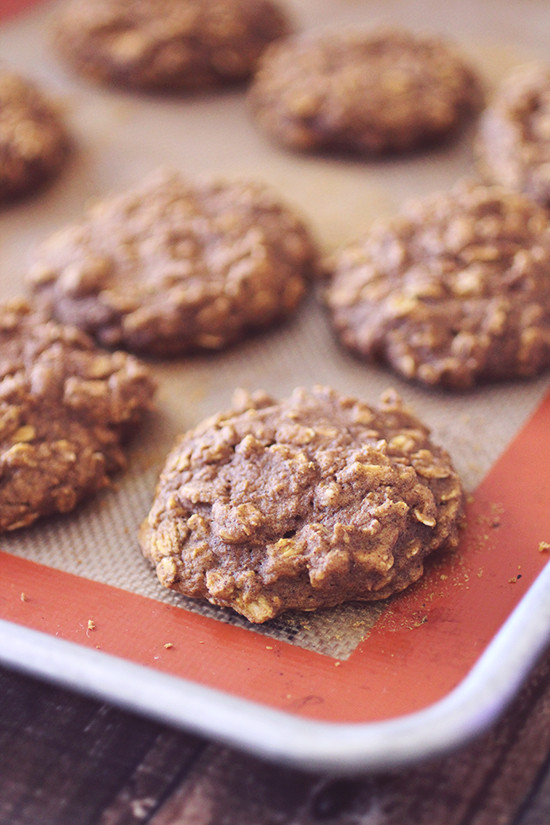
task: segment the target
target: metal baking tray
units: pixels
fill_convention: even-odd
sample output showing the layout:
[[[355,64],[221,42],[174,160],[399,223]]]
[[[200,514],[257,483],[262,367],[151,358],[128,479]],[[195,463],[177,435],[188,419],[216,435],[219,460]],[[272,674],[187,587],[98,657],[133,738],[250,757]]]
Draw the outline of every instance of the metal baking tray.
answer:
[[[359,363],[337,347],[313,296],[292,322],[223,353],[153,364],[159,380],[158,408],[129,452],[128,468],[114,487],[73,513],[0,538],[0,659],[3,663],[119,705],[297,767],[348,773],[409,763],[455,748],[486,728],[511,699],[550,637],[550,574],[546,545],[550,540],[550,517],[544,493],[550,486],[547,440],[550,405],[547,375],[530,382],[499,385],[456,396],[411,387],[384,370]],[[389,386],[395,387],[451,454],[469,492],[467,526],[458,552],[433,558],[422,581],[383,606],[348,606],[311,617],[295,615],[255,629],[224,611],[191,603],[161,589],[137,549],[136,531],[149,506],[156,475],[175,434],[226,404],[238,383],[284,397],[296,384],[327,383],[370,402]],[[450,186],[460,176],[472,174],[470,131],[439,151],[379,162],[295,156],[269,144],[252,126],[242,90],[183,99],[147,97],[96,88],[71,75],[52,52],[48,35],[57,4],[15,0],[1,9],[0,46],[4,61],[49,86],[63,103],[76,145],[67,169],[47,191],[1,211],[0,296],[17,295],[31,246],[80,213],[87,200],[130,186],[161,162],[176,165],[192,175],[205,172],[261,178],[280,190],[310,221],[324,251],[354,238],[376,215],[393,213],[403,198]],[[527,21],[519,2],[424,4],[429,28],[459,40],[490,86],[508,67],[524,59],[544,56],[543,32],[550,26],[550,9],[537,8]],[[395,22],[418,27],[416,3],[371,2],[319,4],[288,2],[298,26]]]
[[[529,669],[548,641],[550,622],[550,567],[546,568],[465,679],[443,699],[417,712],[378,722],[358,723],[330,723],[301,718],[186,680],[169,675],[4,621],[0,621],[1,660],[6,664],[147,716],[209,736],[257,755],[301,768],[345,774],[405,765],[444,753],[465,743],[485,730],[504,709],[524,679]]]

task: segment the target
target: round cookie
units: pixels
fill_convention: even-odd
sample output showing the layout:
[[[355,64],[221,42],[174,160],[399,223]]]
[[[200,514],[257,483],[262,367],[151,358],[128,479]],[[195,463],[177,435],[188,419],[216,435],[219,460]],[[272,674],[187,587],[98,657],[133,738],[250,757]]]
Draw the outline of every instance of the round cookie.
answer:
[[[0,203],[33,191],[56,174],[62,166],[68,153],[69,138],[59,112],[38,86],[12,71],[0,67]]]
[[[369,154],[403,151],[445,139],[464,119],[466,114],[479,105],[480,91],[476,76],[450,44],[438,37],[416,35],[402,28],[383,28],[371,31],[339,30],[292,36],[273,44],[264,52],[249,91],[251,110],[260,128],[285,146],[300,150],[332,149]]]
[[[149,371],[132,356],[122,352],[109,353],[96,347],[86,335],[74,327],[65,327],[48,320],[21,298],[0,305],[0,532],[28,526],[41,516],[70,511],[83,499],[108,484],[111,475],[125,465],[120,441],[134,428],[150,405],[154,387]]]
[[[176,441],[161,474],[152,509],[139,534],[143,554],[154,564],[161,583],[189,597],[205,599],[214,604],[233,608],[252,622],[261,623],[289,609],[312,610],[352,600],[379,600],[404,589],[422,575],[425,558],[440,547],[455,546],[462,515],[462,489],[447,453],[431,443],[427,428],[402,406],[402,402],[390,390],[376,409],[323,386],[309,391],[297,388],[289,399],[279,402],[260,392],[251,396],[241,391],[231,411],[211,417]]]
[[[304,293],[315,256],[314,245],[304,224],[263,185],[244,181],[188,183],[177,173],[162,170],[152,175],[140,187],[96,204],[81,223],[58,232],[39,248],[28,279],[32,289],[59,321],[76,323],[104,344],[165,356],[197,349],[221,349],[251,331],[264,328],[294,310]]]
[[[149,0],[70,0],[60,11],[55,39],[59,50],[78,72],[98,82],[151,91],[189,91],[243,81],[250,76],[262,51],[271,41],[288,33],[290,27],[286,16],[276,3],[268,0]]]
[[[550,365],[550,218],[544,209],[525,196],[506,189],[465,182],[446,193],[440,193],[409,203],[397,217],[377,222],[365,236],[333,256],[327,267],[329,279],[324,295],[336,333],[344,345],[366,360],[385,362],[406,378],[459,390],[492,380],[532,376]]]
[[[495,93],[493,98],[481,117],[475,147],[478,164],[483,177],[489,182],[498,183],[525,193],[546,206],[550,206],[550,66],[541,64],[529,64],[518,67],[507,76]]]

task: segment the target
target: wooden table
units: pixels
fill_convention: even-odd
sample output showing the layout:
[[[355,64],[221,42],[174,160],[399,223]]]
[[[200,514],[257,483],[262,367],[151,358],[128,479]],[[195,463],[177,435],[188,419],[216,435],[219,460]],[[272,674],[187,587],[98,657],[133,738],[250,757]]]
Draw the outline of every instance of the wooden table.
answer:
[[[384,773],[346,778],[316,775],[269,763],[190,734],[170,728],[14,672],[0,669],[0,825],[216,825],[313,825],[317,823],[348,825],[546,825],[550,822],[550,648],[514,702],[494,728],[466,748],[432,762]]]

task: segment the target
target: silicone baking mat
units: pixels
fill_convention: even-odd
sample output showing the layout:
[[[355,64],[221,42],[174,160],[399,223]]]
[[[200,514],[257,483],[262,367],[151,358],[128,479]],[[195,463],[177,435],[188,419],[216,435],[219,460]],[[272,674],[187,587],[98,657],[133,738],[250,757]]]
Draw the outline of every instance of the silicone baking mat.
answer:
[[[531,382],[503,384],[458,395],[426,391],[403,382],[385,370],[357,362],[335,344],[320,306],[312,296],[292,321],[223,353],[150,364],[160,381],[156,408],[130,447],[128,467],[113,487],[67,516],[49,519],[0,539],[0,619],[4,620],[0,656],[10,663],[137,708],[282,758],[313,760],[289,734],[285,743],[276,743],[281,720],[309,720],[321,727],[307,730],[312,744],[326,726],[353,726],[367,738],[379,722],[418,719],[413,728],[418,755],[429,740],[421,715],[452,695],[493,641],[547,562],[550,537],[548,434],[550,404],[547,375]],[[292,613],[258,628],[230,612],[181,598],[162,589],[137,548],[136,533],[149,508],[158,471],[176,434],[229,403],[234,387],[261,388],[283,398],[295,385],[327,384],[372,403],[391,385],[432,428],[434,439],[448,448],[469,492],[467,526],[458,552],[434,558],[420,583],[384,604],[352,605],[313,614]],[[274,147],[253,127],[243,89],[188,98],[155,98],[94,87],[74,76],[52,51],[50,34],[57,3],[13,2],[1,6],[0,51],[3,62],[42,83],[60,100],[75,141],[70,164],[50,189],[1,211],[0,288],[3,297],[18,294],[32,246],[80,214],[89,200],[132,185],[158,165],[170,163],[191,176],[204,173],[264,179],[302,212],[326,252],[353,238],[378,214],[392,214],[404,198],[451,186],[460,177],[473,174],[470,130],[442,149],[393,160],[357,161],[297,156]],[[544,31],[550,31],[550,10],[539,3],[501,3],[422,3],[422,21],[414,2],[297,2],[287,4],[298,28],[335,24],[372,24],[391,21],[449,34],[478,68],[488,89],[509,67],[522,60],[544,56]],[[545,639],[539,621],[533,640],[526,632],[518,671],[505,673],[509,686],[496,692],[488,713],[481,702],[476,720],[462,735],[482,726],[514,688]],[[341,764],[378,764],[389,758],[386,750],[372,746],[367,759],[365,749],[338,755]],[[337,763],[333,740],[318,755],[319,765]],[[267,711],[256,731],[239,722],[262,708]],[[165,706],[161,685],[173,685],[179,708]],[[456,744],[456,730],[437,744],[439,748]],[[485,666],[480,692],[496,673]],[[197,688],[202,717],[193,712]],[[83,665],[80,678],[73,673],[75,662]],[[124,670],[120,663],[133,663],[139,670]]]

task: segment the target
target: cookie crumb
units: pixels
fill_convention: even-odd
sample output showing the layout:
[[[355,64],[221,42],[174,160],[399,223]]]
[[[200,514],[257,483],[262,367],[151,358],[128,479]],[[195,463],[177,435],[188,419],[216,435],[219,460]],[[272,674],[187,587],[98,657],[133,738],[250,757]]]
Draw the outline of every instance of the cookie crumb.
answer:
[[[96,628],[96,625],[94,621],[92,619],[88,619],[87,626],[88,631],[97,629]]]
[[[25,592],[21,592],[20,596],[20,600],[23,602],[27,602],[28,601],[28,597],[26,593]]]
[[[548,552],[550,549],[550,543],[546,541],[540,541],[538,547],[539,552],[544,553],[544,552]]]
[[[164,644],[164,648],[168,650],[168,649],[172,649],[174,646],[175,645],[171,642],[167,642]]]

